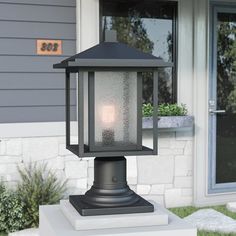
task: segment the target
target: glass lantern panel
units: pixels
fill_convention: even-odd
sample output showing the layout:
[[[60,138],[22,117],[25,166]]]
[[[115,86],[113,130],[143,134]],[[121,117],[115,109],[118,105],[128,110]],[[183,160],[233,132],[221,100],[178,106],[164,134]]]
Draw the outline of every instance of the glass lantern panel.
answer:
[[[95,149],[92,151],[111,151],[134,150],[141,150],[142,148],[141,126],[142,92],[142,80],[139,81],[137,77],[137,72],[95,72],[94,85],[94,144],[90,148]]]
[[[67,127],[67,136],[70,136],[66,139],[70,142],[66,144],[68,144],[75,147],[76,146],[78,146],[78,129],[77,114],[77,110],[76,106],[77,102],[76,89],[76,76],[78,76],[74,73],[70,73],[70,78],[68,82],[67,80],[67,84],[66,93],[68,106],[67,107],[67,118],[68,122]]]
[[[84,143],[87,148],[89,144],[88,131],[89,122],[88,109],[88,103],[89,99],[88,92],[88,78],[89,74],[88,72],[84,72],[83,75],[83,89],[84,105],[84,111],[83,109],[84,115]]]
[[[143,101],[144,111],[145,117],[143,117],[142,128],[142,135],[143,145],[148,148],[153,149],[154,149],[154,137],[153,128],[154,124],[153,115],[154,93],[153,88],[154,90],[153,77],[153,72],[143,72],[142,75],[143,82],[145,86],[143,86]],[[148,99],[146,99],[147,97],[147,90],[149,90],[148,93]],[[150,106],[151,104],[151,108]]]
[[[71,73],[70,78],[70,136],[71,134],[70,140],[70,144],[73,145],[78,145],[78,126],[76,110],[76,106],[77,102],[76,103],[77,98],[76,93],[76,88],[72,87],[71,85],[76,79],[77,74],[73,73]]]

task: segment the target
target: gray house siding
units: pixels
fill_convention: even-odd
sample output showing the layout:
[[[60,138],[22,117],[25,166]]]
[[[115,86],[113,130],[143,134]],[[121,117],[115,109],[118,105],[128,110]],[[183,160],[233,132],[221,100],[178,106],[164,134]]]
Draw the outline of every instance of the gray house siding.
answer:
[[[75,0],[0,0],[0,123],[39,122],[64,121],[65,117],[65,89],[64,75],[63,71],[53,70],[52,65],[76,53],[76,17]],[[63,56],[40,56],[36,54],[36,39],[55,39],[62,40],[63,48]],[[75,118],[76,98],[76,84],[74,79],[71,85],[72,93],[71,92],[72,110],[71,108],[72,118]]]

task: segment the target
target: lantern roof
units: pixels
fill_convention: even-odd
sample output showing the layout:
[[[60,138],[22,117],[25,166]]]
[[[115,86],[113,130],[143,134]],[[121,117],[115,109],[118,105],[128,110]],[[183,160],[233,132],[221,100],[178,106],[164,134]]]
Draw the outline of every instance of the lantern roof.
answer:
[[[103,68],[101,67],[108,68],[114,68],[118,67],[123,68],[133,68],[137,67],[146,68],[169,67],[172,63],[167,63],[163,61],[163,59],[154,56],[148,53],[144,53],[139,50],[122,43],[116,42],[103,42],[95,46],[73,56],[57,64],[54,64],[54,68]]]

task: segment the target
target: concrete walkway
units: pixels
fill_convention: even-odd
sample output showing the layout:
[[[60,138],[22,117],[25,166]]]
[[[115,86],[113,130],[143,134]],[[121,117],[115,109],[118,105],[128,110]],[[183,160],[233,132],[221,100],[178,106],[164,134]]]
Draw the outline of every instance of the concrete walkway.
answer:
[[[186,221],[196,227],[200,230],[215,232],[224,233],[236,233],[236,221],[233,219],[219,212],[212,209],[202,209],[184,218],[185,220]]]

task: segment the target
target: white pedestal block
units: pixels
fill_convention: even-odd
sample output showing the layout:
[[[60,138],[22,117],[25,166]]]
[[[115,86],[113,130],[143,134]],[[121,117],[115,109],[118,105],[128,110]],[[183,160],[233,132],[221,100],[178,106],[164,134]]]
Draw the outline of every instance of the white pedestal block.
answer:
[[[122,227],[110,229],[106,229],[86,230],[79,231],[75,230],[71,224],[64,215],[61,210],[59,205],[54,206],[44,206],[40,207],[40,226],[39,228],[40,232],[40,236],[197,236],[197,230],[167,210],[161,207],[161,211],[168,214],[169,221],[169,225],[157,226],[133,227]],[[90,224],[96,224],[96,220],[94,218],[94,222],[90,222]],[[128,215],[123,215],[124,219]]]
[[[64,215],[69,221],[75,230],[90,230],[118,228],[127,228],[136,227],[151,226],[168,225],[168,214],[161,209],[163,208],[155,203],[153,203],[155,211],[150,213],[134,214],[125,214],[111,215],[89,216],[81,216],[75,209],[67,200],[60,201],[60,207]]]

